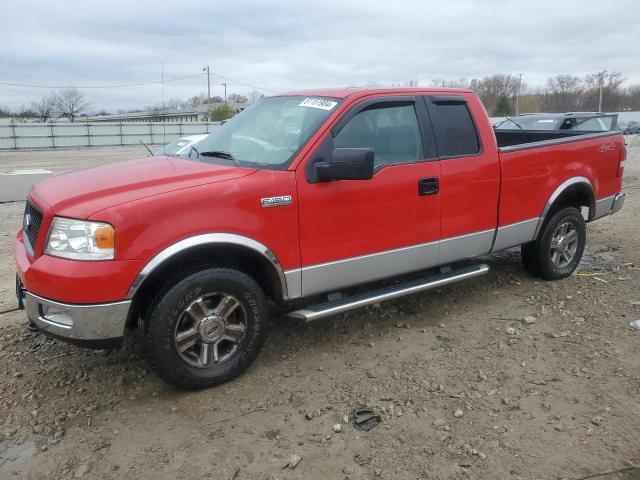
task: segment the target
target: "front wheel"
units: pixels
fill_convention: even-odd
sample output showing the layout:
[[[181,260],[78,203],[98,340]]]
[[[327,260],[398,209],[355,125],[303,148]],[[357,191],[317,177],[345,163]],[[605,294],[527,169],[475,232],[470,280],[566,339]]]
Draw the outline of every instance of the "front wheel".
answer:
[[[145,347],[146,357],[152,368],[164,381],[179,388],[195,390],[210,387],[227,381],[242,373],[256,357],[266,338],[268,323],[268,307],[265,295],[253,279],[241,272],[229,269],[215,268],[200,271],[187,276],[162,291],[154,301],[145,325]]]
[[[581,213],[577,208],[567,207],[555,213],[545,224],[537,239],[532,242],[522,245],[521,249],[523,265],[530,273],[545,280],[555,280],[568,277],[577,269],[582,257],[586,242],[586,225]]]

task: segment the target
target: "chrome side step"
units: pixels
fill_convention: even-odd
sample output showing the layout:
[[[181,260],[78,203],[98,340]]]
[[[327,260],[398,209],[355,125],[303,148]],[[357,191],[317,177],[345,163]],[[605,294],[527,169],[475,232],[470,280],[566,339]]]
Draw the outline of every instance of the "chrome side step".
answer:
[[[292,319],[305,322],[310,322],[325,317],[338,314],[349,310],[411,294],[435,288],[459,281],[479,276],[488,272],[489,267],[484,264],[468,267],[442,273],[423,279],[359,294],[353,296],[308,307],[288,313],[286,316]]]

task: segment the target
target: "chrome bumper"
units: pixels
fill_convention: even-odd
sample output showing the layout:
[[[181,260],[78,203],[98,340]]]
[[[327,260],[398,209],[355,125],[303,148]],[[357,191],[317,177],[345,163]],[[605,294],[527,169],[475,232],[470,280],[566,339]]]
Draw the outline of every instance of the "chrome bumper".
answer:
[[[622,193],[618,193],[620,194],[615,195],[613,203],[611,209],[610,214],[613,214],[619,211],[623,206],[625,199],[626,194]]]
[[[624,203],[625,197],[625,193],[618,193],[618,194],[601,199],[596,201],[595,206],[595,212],[593,218],[590,220],[596,220],[615,213],[619,211],[622,207]]]
[[[25,307],[28,318],[32,321],[45,333],[60,337],[74,343],[110,340],[118,339],[123,337],[131,300],[102,304],[67,304],[45,299],[27,291],[25,295]]]

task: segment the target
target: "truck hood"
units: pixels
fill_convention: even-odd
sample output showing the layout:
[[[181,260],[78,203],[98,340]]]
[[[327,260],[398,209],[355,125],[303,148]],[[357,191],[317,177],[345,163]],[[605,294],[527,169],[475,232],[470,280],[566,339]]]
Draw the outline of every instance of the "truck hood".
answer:
[[[180,189],[235,179],[252,174],[255,169],[216,165],[186,160],[174,157],[161,156],[121,162],[73,172],[52,177],[38,183],[31,190],[30,195],[53,210],[55,215],[77,218],[87,218],[98,211],[120,204]]]

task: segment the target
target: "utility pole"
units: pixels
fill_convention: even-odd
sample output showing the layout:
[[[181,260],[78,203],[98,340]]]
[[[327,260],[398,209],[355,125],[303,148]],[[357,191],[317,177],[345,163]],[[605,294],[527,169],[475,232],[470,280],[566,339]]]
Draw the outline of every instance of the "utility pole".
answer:
[[[224,86],[224,97],[225,105],[227,102],[227,83],[220,84]]]
[[[604,78],[600,78],[599,81],[599,97],[598,112],[602,112],[603,100],[603,90]]]
[[[166,128],[164,123],[166,119],[165,95],[164,78],[164,61],[161,64],[161,73],[162,95],[162,113],[163,115],[161,120],[162,124],[163,136],[163,145],[166,145]],[[150,123],[150,140],[153,144],[153,128]]]
[[[521,73],[517,75],[519,76],[519,78],[517,90],[516,95],[515,115],[516,116],[518,115],[519,109],[519,99],[520,95],[522,78],[523,74]]]
[[[210,83],[210,68],[208,64],[202,71],[206,71],[207,75],[207,82],[208,102],[208,117],[210,121],[211,111],[211,104]]]
[[[161,88],[162,100],[162,107],[163,115],[165,112],[165,105],[164,86],[164,62],[161,62],[161,82],[162,90]]]

